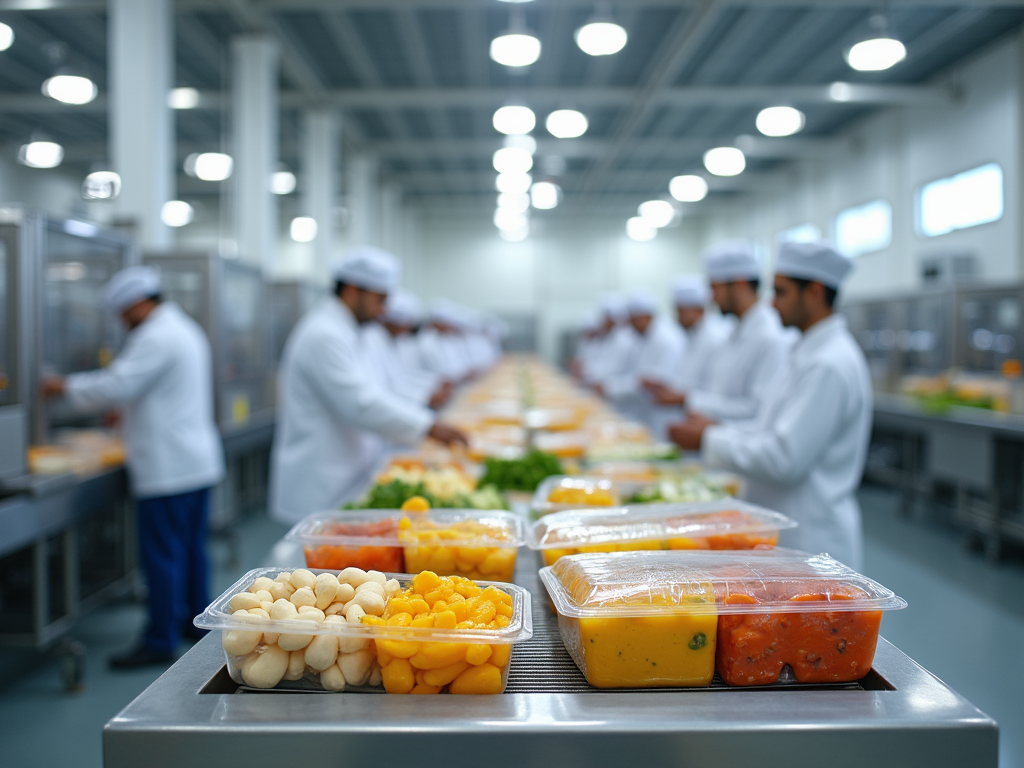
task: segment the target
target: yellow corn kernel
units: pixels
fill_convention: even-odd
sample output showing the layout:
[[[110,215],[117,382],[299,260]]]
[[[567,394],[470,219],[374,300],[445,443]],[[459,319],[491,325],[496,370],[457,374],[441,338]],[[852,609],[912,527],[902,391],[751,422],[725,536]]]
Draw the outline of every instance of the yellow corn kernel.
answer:
[[[491,646],[492,653],[489,662],[502,670],[508,663],[510,658],[512,646],[509,644],[496,644]]]
[[[465,658],[470,665],[477,665],[485,663],[492,655],[492,650],[490,646],[486,645],[470,645],[467,650]]]
[[[439,547],[429,559],[429,568],[434,571],[449,574],[455,570],[455,559],[450,549],[445,547]]]
[[[364,615],[361,619],[361,623],[364,624],[374,626],[385,626],[385,620],[381,617],[368,615]]]
[[[442,600],[442,595],[440,591],[436,589],[431,591],[424,594],[423,598],[432,608],[437,601]]]
[[[385,689],[388,693],[398,693],[402,694],[409,693],[415,685],[415,681],[413,669],[408,660],[403,658],[396,658],[382,669],[382,676]]]
[[[440,629],[454,629],[458,621],[457,617],[454,611],[450,610],[446,610],[436,614],[436,617],[434,627]]]
[[[412,641],[384,640],[376,640],[378,649],[382,649],[389,654],[400,659],[407,659],[412,656],[419,650],[421,643]]]
[[[387,626],[392,627],[407,627],[412,625],[413,617],[408,613],[402,612],[391,616],[387,621]]]
[[[416,669],[414,667],[414,679],[416,685],[426,685],[425,677],[425,671]]]
[[[464,602],[458,601],[450,603],[449,612],[454,614],[457,622],[463,622],[468,618],[469,612],[467,607]]]
[[[381,647],[380,640],[374,642],[376,649],[378,664],[382,668],[388,665],[395,657],[386,651]]]
[[[406,530],[410,529],[412,524],[411,520],[408,517],[404,516],[399,520],[399,530]]]
[[[419,594],[423,594],[436,588],[442,582],[436,573],[429,571],[423,571],[414,577],[412,583],[413,590]]]
[[[387,616],[393,616],[402,613],[409,614],[414,613],[408,601],[395,597],[389,600],[387,606]]]
[[[481,594],[481,589],[472,583],[467,581],[459,584],[456,588],[456,592],[457,592],[467,598],[475,597]]]
[[[461,603],[465,601],[465,597],[459,593],[454,591],[448,598],[449,603],[453,605],[457,603]]]
[[[491,604],[483,604],[474,608],[472,615],[472,619],[477,622],[486,624],[495,618],[496,611],[495,607]]]
[[[451,694],[498,694],[502,692],[503,688],[502,672],[495,666],[487,662],[478,666],[471,666],[452,681],[449,688]]]
[[[434,642],[432,643],[422,643],[419,651],[410,658],[410,664],[419,669],[439,669],[464,660],[467,653],[467,644]]]
[[[430,611],[430,607],[425,599],[417,598],[412,600],[409,604],[412,609],[412,613],[416,615],[425,614]]]
[[[483,561],[490,552],[490,548],[484,547],[458,547],[458,557],[462,560],[475,565]]]
[[[503,602],[495,603],[496,614],[511,618],[512,614],[513,614],[513,610],[511,606],[507,605]]]
[[[470,665],[465,661],[460,661],[449,666],[442,668],[429,670],[425,673],[424,678],[428,684],[442,686],[446,685],[463,673]]]
[[[425,628],[430,628],[435,626],[436,619],[436,615],[425,615],[421,616],[418,616],[412,620],[411,625],[412,627]]]
[[[433,604],[431,609],[434,614],[439,614],[448,610],[447,603],[443,600],[439,600]]]
[[[511,617],[503,615],[498,615],[495,619],[495,624],[497,628],[504,628],[508,627],[511,622]]]

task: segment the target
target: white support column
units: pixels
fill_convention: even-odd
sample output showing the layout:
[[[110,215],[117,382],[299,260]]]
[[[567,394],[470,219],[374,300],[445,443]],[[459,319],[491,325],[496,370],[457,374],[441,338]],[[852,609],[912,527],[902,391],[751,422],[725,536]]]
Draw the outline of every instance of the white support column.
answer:
[[[278,230],[278,204],[269,187],[278,162],[278,89],[279,53],[277,45],[270,37],[261,35],[245,35],[232,40],[233,87],[232,100],[234,173],[232,181],[233,223],[239,256],[250,262],[260,264],[265,272],[272,273],[276,259]]]
[[[372,155],[360,155],[352,158],[347,167],[347,194],[349,214],[349,242],[350,246],[367,245],[380,246],[379,206],[380,199],[378,171],[379,167],[378,159]]]
[[[325,276],[331,259],[335,254],[335,218],[334,211],[337,201],[336,178],[340,153],[340,118],[336,111],[323,109],[313,109],[305,112],[305,132],[302,162],[303,212],[315,219],[318,225],[318,232],[314,243],[314,271],[317,278]]]
[[[173,245],[173,235],[161,218],[162,206],[175,194],[174,171],[174,127],[172,110],[168,107],[168,95],[173,83],[173,55],[174,17],[171,0],[110,0],[108,37],[110,110],[110,159],[123,184],[116,208],[121,216],[136,222],[141,247],[145,250],[167,250]]]

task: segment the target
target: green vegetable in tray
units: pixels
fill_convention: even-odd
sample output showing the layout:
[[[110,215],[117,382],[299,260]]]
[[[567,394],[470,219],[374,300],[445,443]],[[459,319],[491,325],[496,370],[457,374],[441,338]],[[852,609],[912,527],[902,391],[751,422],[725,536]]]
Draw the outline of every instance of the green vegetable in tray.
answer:
[[[550,476],[564,474],[561,464],[556,456],[534,449],[521,458],[512,460],[492,458],[485,459],[485,471],[479,482],[479,486],[492,485],[499,490],[534,491],[543,480]]]
[[[377,483],[359,500],[345,505],[343,509],[399,509],[405,501],[414,496],[420,496],[426,499],[432,508],[497,509],[508,509],[508,502],[498,488],[493,485],[479,485],[476,490],[467,495],[460,494],[451,498],[442,499],[428,492],[423,482],[414,484],[394,479],[385,483]]]

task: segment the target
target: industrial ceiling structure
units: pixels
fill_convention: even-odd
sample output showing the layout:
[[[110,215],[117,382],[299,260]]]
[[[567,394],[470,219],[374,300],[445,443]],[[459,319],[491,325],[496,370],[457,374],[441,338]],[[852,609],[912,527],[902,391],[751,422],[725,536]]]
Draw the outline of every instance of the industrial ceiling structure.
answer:
[[[343,115],[346,152],[371,152],[379,156],[382,178],[400,185],[408,199],[424,206],[494,206],[495,178],[491,157],[506,138],[491,125],[495,109],[512,104],[529,106],[537,115],[534,177],[552,177],[564,192],[565,209],[634,210],[639,201],[666,195],[670,178],[691,172],[709,177],[712,197],[755,187],[759,176],[792,158],[824,151],[824,141],[869,111],[893,104],[947,105],[957,94],[930,81],[943,70],[1024,22],[1024,3],[821,0],[537,0],[515,3],[492,0],[177,0],[175,85],[199,90],[195,107],[176,110],[177,163],[193,152],[227,150],[230,130],[230,41],[235,35],[259,31],[273,35],[281,45],[281,161],[303,178],[298,155],[303,107],[335,105]],[[16,44],[0,54],[0,151],[13,156],[30,136],[44,134],[65,146],[65,165],[85,174],[108,156],[106,3],[87,0],[0,0],[0,20],[14,29]],[[843,53],[870,33],[882,13],[889,33],[906,44],[906,60],[883,72],[857,72],[848,65]],[[85,73],[100,86],[97,99],[82,105],[62,104],[41,94],[39,86],[61,66]],[[629,42],[615,55],[589,56],[578,47],[573,33],[597,14],[624,27]],[[541,43],[540,58],[528,67],[505,67],[489,57],[490,41],[510,29],[529,30]],[[792,138],[766,138],[754,126],[759,110],[772,105],[796,106],[807,117],[803,130]],[[746,172],[733,178],[710,178],[702,166],[703,152],[715,146],[740,146],[747,156]],[[579,138],[555,138],[544,128],[544,116],[559,108],[584,112],[589,126]],[[179,195],[196,198],[218,194],[217,185],[179,174]]]

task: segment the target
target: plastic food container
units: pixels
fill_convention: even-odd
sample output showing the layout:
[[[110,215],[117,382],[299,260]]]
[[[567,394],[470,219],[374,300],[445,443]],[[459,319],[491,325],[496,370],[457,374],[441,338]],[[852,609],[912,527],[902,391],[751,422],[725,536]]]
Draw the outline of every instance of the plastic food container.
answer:
[[[554,431],[552,432],[538,432],[533,439],[534,447],[544,452],[552,454],[561,458],[582,458],[586,452],[587,438],[583,432],[571,431]]]
[[[257,617],[247,621],[233,614],[232,598],[247,592],[257,579],[266,578],[272,581],[282,572],[282,568],[260,568],[249,572],[214,601],[194,622],[197,627],[224,631],[225,656],[230,676],[239,684],[262,688],[315,689],[357,691],[379,690],[384,680],[384,672],[380,665],[381,647],[396,643],[415,649],[409,656],[424,650],[436,660],[444,660],[446,651],[465,658],[473,646],[488,645],[492,648],[485,661],[500,670],[500,692],[506,687],[512,645],[532,637],[531,595],[525,590],[513,584],[478,582],[480,588],[496,587],[511,597],[512,614],[508,626],[500,630],[446,629],[382,626],[345,621],[329,624],[295,618],[282,620]],[[407,589],[415,577],[408,574],[384,574],[385,578],[397,580],[399,589]],[[291,647],[306,641],[306,645],[297,651],[284,651],[281,646]],[[474,661],[485,655],[477,650]],[[333,571],[315,570],[314,575]]]
[[[719,501],[690,504],[643,504],[603,509],[595,508],[561,511],[544,516],[531,526],[527,542],[530,548],[541,551],[545,565],[553,565],[560,557],[587,552],[612,552],[644,550],[749,550],[759,546],[773,546],[777,544],[779,531],[794,527],[796,523],[784,515],[735,499],[724,499]]]
[[[531,512],[534,519],[559,511],[593,507],[617,507],[621,502],[618,486],[611,479],[600,477],[558,475],[547,478],[538,486],[531,503]]]
[[[590,682],[597,687],[699,685],[709,680],[706,654],[709,648],[714,668],[728,685],[764,685],[776,682],[783,667],[789,666],[796,680],[803,683],[839,683],[862,679],[871,668],[883,611],[904,608],[907,603],[882,586],[826,556],[779,549],[774,551],[720,552],[595,553],[571,556],[541,570],[541,577],[557,609],[563,643]]]
[[[406,513],[399,510],[367,510],[316,514],[303,519],[285,537],[302,544],[309,568],[324,567],[327,562],[334,570],[352,566],[389,572],[415,572],[430,570],[442,576],[458,575],[477,580],[512,581],[518,547],[524,543],[523,522],[517,515],[504,511],[455,509],[439,509],[421,513]],[[383,563],[393,567],[377,567]]]
[[[740,496],[745,488],[745,481],[740,477],[731,473],[699,470],[695,471],[684,470],[668,471],[654,481],[624,481],[619,483],[621,494],[627,503],[636,504],[659,503],[692,503],[710,501],[723,498]]]

